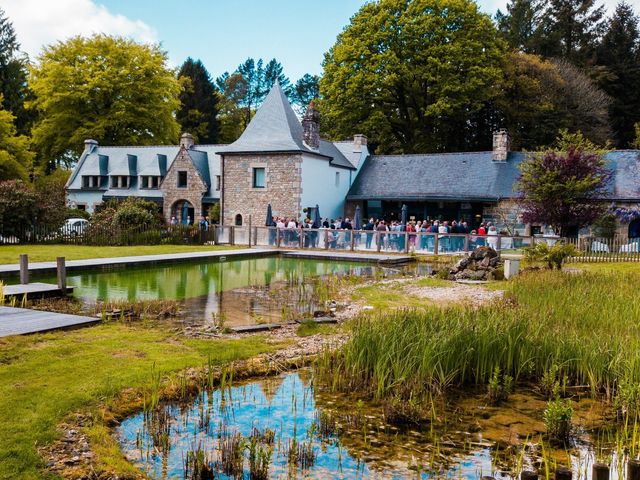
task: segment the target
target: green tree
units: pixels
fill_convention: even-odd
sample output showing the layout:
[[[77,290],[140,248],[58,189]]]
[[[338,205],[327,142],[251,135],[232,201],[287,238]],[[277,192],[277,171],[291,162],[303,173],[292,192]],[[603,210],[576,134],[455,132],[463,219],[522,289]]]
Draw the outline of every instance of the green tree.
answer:
[[[332,48],[325,54],[323,76],[320,82],[321,101],[320,107],[328,133],[334,137],[347,137],[357,132],[366,134],[379,152],[427,152],[448,150],[461,133],[452,128],[452,120],[459,124],[480,110],[496,93],[494,86],[501,78],[500,57],[504,47],[490,18],[479,12],[476,4],[470,0],[383,0],[365,4],[353,17]]]
[[[237,139],[242,133],[246,127],[250,118],[247,119],[244,109],[240,106],[248,88],[246,79],[241,74],[237,73],[231,74],[226,73],[215,81],[219,89],[222,93],[220,99],[220,110],[218,118],[220,129],[220,142],[226,144],[231,143]]]
[[[638,20],[631,6],[622,1],[617,7],[611,19],[608,21],[606,31],[597,49],[596,64],[604,69],[607,74],[601,74],[599,83],[602,88],[612,99],[609,111],[615,143],[617,147],[626,148],[633,143],[635,135],[634,124],[640,121],[640,58]]]
[[[28,111],[25,107],[25,100],[28,96],[27,77],[27,68],[28,60],[26,56],[20,52],[20,47],[12,24],[6,16],[4,11],[0,7],[0,93],[3,97],[2,107],[12,113],[15,118],[15,125],[19,134],[27,134],[33,119],[33,112]]]
[[[33,154],[29,149],[29,139],[25,136],[17,135],[16,129],[14,125],[14,117],[11,113],[0,106],[0,181],[5,180],[13,180],[17,179],[27,181],[32,168],[33,160]],[[0,105],[2,102],[2,97],[0,94]]]
[[[595,0],[547,0],[547,6],[542,19],[544,34],[540,47],[539,53],[546,57],[559,57],[581,66],[586,65],[588,60],[593,56],[597,42],[602,33],[605,10],[603,5],[597,5]]]
[[[290,98],[299,113],[304,114],[311,101],[320,98],[320,93],[319,89],[320,77],[317,75],[306,74],[296,82],[291,91]]]
[[[194,60],[189,57],[183,64],[178,74],[182,87],[179,97],[181,105],[176,114],[176,118],[183,132],[188,132],[192,134],[198,143],[209,144],[214,144],[218,142],[219,128],[217,117],[218,111],[218,94],[209,74],[200,60]]]
[[[138,44],[131,40],[103,35],[95,35],[89,38],[77,37],[46,47],[31,71],[31,86],[35,94],[32,104],[42,114],[32,130],[34,142],[49,171],[57,164],[69,162],[81,154],[84,139],[93,138],[106,145],[140,145],[174,143],[180,130],[173,114],[179,106],[178,96],[180,87],[173,71],[166,67],[166,53],[160,50],[159,46]]]
[[[221,93],[226,99],[228,106],[233,103],[235,108],[241,111],[244,117],[242,131],[277,80],[287,95],[289,95],[291,88],[290,80],[284,75],[282,65],[276,59],[272,59],[265,65],[262,59],[255,60],[248,57],[232,74],[226,72],[216,79],[216,85]]]
[[[496,15],[496,21],[499,31],[506,42],[513,48],[519,51],[527,53],[538,53],[540,46],[540,42],[544,35],[541,21],[544,10],[544,2],[541,0],[511,0],[507,5],[507,13],[502,13],[499,9]]]
[[[496,107],[500,112],[503,119],[502,123],[508,127],[514,150],[522,149],[533,150],[553,142],[559,129],[566,127],[566,119],[561,109],[558,95],[564,90],[564,81],[554,64],[538,56],[514,51],[506,56],[504,63],[504,78],[500,84],[501,93],[496,102]]]

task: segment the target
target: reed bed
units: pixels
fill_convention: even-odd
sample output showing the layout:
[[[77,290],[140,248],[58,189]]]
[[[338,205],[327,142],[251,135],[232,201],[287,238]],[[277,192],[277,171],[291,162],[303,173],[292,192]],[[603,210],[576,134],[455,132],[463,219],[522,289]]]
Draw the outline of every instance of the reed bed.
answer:
[[[351,337],[344,347],[335,352],[326,352],[318,362],[318,373],[337,389],[367,391],[377,399],[400,395],[406,398],[444,392],[452,387],[487,384],[496,370],[513,377],[516,382],[536,382],[551,373],[569,385],[587,387],[595,394],[615,395],[620,384],[633,385],[640,384],[640,304],[637,291],[640,284],[640,273],[573,273],[542,271],[524,275],[505,285],[508,290],[503,300],[478,309],[461,307],[403,310],[376,316],[364,316],[354,323]]]

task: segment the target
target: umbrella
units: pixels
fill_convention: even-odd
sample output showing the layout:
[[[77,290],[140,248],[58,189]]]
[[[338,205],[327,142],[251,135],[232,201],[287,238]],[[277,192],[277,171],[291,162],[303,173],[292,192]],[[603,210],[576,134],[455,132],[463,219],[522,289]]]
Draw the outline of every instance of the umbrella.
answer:
[[[267,210],[266,221],[265,226],[270,227],[275,226],[272,213],[272,209],[271,204],[268,204]]]
[[[408,216],[408,211],[406,204],[402,204],[401,215],[401,222],[403,229],[403,231],[406,231],[406,228]]]
[[[321,218],[319,212],[319,207],[317,203],[316,206],[314,210],[312,228],[315,229],[319,229],[322,225]]]
[[[362,226],[362,222],[360,206],[358,205],[356,208],[354,216],[353,225],[353,229],[356,230],[361,230]]]

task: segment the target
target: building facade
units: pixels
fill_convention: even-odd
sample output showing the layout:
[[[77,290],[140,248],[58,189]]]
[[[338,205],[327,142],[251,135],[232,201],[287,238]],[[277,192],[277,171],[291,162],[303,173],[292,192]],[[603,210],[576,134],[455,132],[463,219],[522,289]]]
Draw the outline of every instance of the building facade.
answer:
[[[494,134],[492,151],[436,154],[370,155],[365,135],[354,135],[352,140],[336,142],[321,138],[320,116],[312,103],[301,121],[297,118],[280,86],[276,83],[238,140],[229,145],[195,145],[192,136],[185,132],[177,146],[123,147],[100,146],[95,140],[85,140],[85,148],[67,184],[69,205],[92,211],[96,205],[106,200],[135,196],[158,202],[168,223],[173,218],[182,223],[194,223],[216,203],[220,204],[220,223],[228,225],[265,224],[267,205],[271,205],[274,216],[302,219],[318,205],[322,218],[353,217],[356,207],[360,206],[363,218],[399,219],[402,205],[407,205],[409,217],[418,220],[464,220],[473,226],[489,219],[499,225],[508,221],[519,227],[518,234],[532,233],[518,222],[514,188],[526,153],[510,151],[508,133],[502,129]],[[611,151],[604,157],[614,173],[606,201],[621,206],[638,204],[640,200],[640,150]],[[629,231],[640,231],[640,225],[629,225]]]

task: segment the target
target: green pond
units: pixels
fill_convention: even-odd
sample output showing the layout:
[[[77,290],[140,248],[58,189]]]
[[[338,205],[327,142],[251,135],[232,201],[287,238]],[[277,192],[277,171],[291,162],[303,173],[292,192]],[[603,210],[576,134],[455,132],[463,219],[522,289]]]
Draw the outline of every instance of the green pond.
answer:
[[[205,262],[120,268],[109,270],[70,272],[67,278],[68,285],[74,287],[74,296],[89,305],[99,302],[149,300],[176,300],[182,302],[185,310],[182,319],[192,323],[206,323],[223,315],[227,325],[245,325],[259,323],[281,322],[284,310],[293,310],[298,314],[312,314],[315,307],[314,284],[329,276],[342,275],[367,276],[404,274],[404,270],[384,268],[368,264],[273,257],[225,261],[218,260]],[[45,277],[37,280],[52,283],[56,282],[55,277]],[[428,273],[431,267],[422,265],[419,272]],[[410,273],[417,274],[415,265]]]

